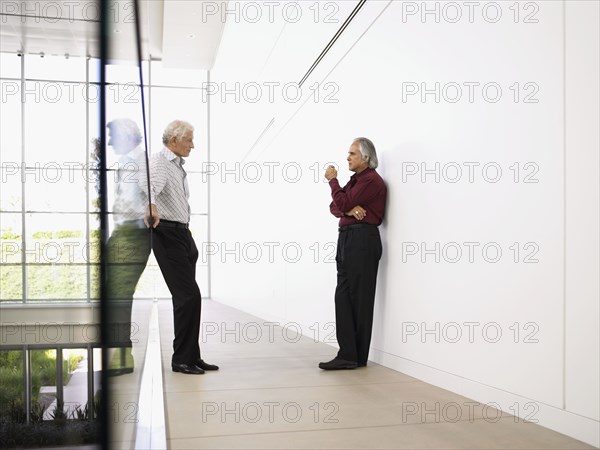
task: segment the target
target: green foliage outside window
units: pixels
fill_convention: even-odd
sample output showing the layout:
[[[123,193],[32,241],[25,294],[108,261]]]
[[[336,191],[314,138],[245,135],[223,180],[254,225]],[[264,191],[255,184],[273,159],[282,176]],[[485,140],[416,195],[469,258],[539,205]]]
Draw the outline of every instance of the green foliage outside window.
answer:
[[[35,231],[27,244],[28,249],[60,249],[60,258],[44,259],[42,251],[27,262],[27,291],[25,296],[29,301],[48,300],[66,301],[73,300],[86,300],[88,296],[87,265],[91,267],[90,299],[98,299],[99,285],[97,281],[99,270],[99,230],[91,230],[89,246],[86,242],[84,232],[77,230],[61,230],[57,231]],[[23,273],[21,248],[22,244],[21,236],[9,229],[0,229],[0,302],[21,302],[23,298]],[[85,254],[84,249],[89,249],[90,254]]]

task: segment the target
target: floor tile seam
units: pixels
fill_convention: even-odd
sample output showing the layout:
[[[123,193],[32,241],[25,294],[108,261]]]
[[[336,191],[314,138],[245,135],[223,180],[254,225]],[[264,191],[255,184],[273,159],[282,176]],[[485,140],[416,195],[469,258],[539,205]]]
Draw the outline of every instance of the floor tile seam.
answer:
[[[275,355],[255,356],[249,356],[231,357],[231,360],[256,360],[257,358],[264,359],[290,359],[292,360],[300,358],[306,358],[313,357],[315,353],[309,353],[307,354],[300,354],[292,356]],[[170,356],[172,349],[169,343],[168,353],[166,350],[164,355],[162,355],[164,360],[170,360]],[[393,370],[386,367],[382,366],[388,370]],[[320,356],[326,357],[326,355],[317,355]],[[215,354],[218,352],[214,352]]]
[[[287,430],[271,431],[255,433],[233,433],[212,435],[185,437],[178,437],[168,438],[168,440],[199,439],[218,438],[249,436],[256,436],[276,434],[315,432],[344,431],[351,430],[360,430],[375,429],[392,428],[413,425],[430,425],[451,424],[473,422],[482,420],[487,421],[483,417],[475,419],[469,420],[426,422],[410,422],[390,424],[363,426],[344,427],[318,428],[298,430]],[[538,424],[527,422],[519,422],[527,424],[536,425]],[[505,417],[510,419],[510,416]]]
[[[424,383],[418,380],[406,380],[408,381],[386,382],[364,383],[341,384],[325,385],[292,386],[261,387],[237,388],[213,389],[187,390],[183,391],[171,391],[165,390],[164,393],[167,394],[171,393],[176,394],[203,392],[216,392],[239,391],[273,390],[278,389],[301,389],[324,388],[340,387],[361,386],[390,385],[396,384],[419,383]]]

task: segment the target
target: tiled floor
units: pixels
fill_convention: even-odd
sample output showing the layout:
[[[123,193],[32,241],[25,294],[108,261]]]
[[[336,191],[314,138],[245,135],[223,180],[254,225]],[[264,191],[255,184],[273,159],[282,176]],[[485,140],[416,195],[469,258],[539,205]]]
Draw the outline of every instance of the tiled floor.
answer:
[[[260,319],[212,301],[203,301],[202,357],[208,362],[220,365],[221,370],[198,376],[172,373],[170,364],[173,327],[171,301],[160,301],[159,306],[168,447],[174,449],[264,449],[273,448],[364,449],[369,448],[402,449],[575,449],[594,448],[573,439],[537,425],[520,421],[509,415],[497,416],[497,411],[450,392],[422,382],[396,371],[371,363],[367,367],[349,371],[326,372],[317,368],[318,362],[332,359],[337,349],[304,337],[296,341],[293,330],[287,335]]]

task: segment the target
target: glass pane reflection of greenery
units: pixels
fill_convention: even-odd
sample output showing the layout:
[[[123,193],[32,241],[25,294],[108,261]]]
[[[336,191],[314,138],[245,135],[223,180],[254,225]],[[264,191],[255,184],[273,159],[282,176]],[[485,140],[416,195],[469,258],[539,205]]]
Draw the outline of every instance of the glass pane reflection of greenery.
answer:
[[[29,265],[28,270],[28,294],[27,298],[31,300],[38,300],[53,299],[60,300],[85,299],[87,294],[87,287],[86,270],[85,266],[63,265],[49,265],[45,266]]]
[[[0,419],[14,412],[13,409],[19,409],[24,411],[23,364],[23,351],[0,351],[0,404],[8,406],[0,409]],[[35,413],[40,407],[42,410],[48,408],[56,398],[56,349],[48,350],[34,350],[30,352],[31,362],[32,409]],[[63,356],[63,385],[67,385],[73,373],[84,356],[86,350],[82,349],[66,351]],[[44,386],[51,389],[42,389]]]
[[[42,410],[46,410],[56,398],[56,350],[34,350],[30,351],[31,359],[32,407],[40,406]]]
[[[0,214],[0,301],[22,301],[22,256],[21,252],[22,244],[22,236],[20,230],[15,223],[21,219],[14,214]]]
[[[97,421],[100,390],[96,395],[94,408],[88,408],[88,405],[67,405],[56,398],[56,365],[57,351],[53,349],[47,350],[30,350],[31,398],[29,424],[25,413],[24,366],[23,350],[0,351],[0,429],[0,448],[36,448],[54,446],[89,444],[97,441],[98,431]],[[67,386],[74,372],[85,356],[87,349],[65,349],[63,353],[62,369],[63,373],[62,383]]]
[[[97,282],[99,257],[99,232],[91,229],[89,245],[82,230],[66,230],[36,231],[32,233],[27,243],[27,269],[28,291],[26,297],[30,300],[86,300],[88,296],[87,265],[91,265],[92,285],[90,296],[93,300],[98,298],[99,287]],[[22,288],[22,254],[20,250],[22,243],[21,234],[9,227],[0,229],[0,301],[21,301],[23,297]]]
[[[23,365],[23,352],[19,350],[14,350],[10,351],[0,351],[0,405],[3,405],[0,409],[0,424],[6,420],[21,421],[25,420],[24,406]]]
[[[13,302],[22,300],[22,269],[21,265],[4,265],[0,264],[0,301],[7,301]]]

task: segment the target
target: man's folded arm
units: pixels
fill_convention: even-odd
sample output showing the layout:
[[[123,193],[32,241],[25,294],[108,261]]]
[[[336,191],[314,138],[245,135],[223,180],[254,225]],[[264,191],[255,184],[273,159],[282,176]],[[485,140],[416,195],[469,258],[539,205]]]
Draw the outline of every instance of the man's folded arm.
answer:
[[[377,196],[379,192],[378,187],[373,183],[368,180],[364,181],[359,179],[352,189],[350,193],[345,192],[345,190],[340,187],[338,180],[335,178],[329,181],[332,192],[332,196],[333,202],[338,211],[349,211],[359,205],[363,206],[369,204],[371,200]]]
[[[330,207],[330,211],[333,216],[340,218],[345,216],[345,214],[337,208],[337,207],[334,202],[331,202]]]

